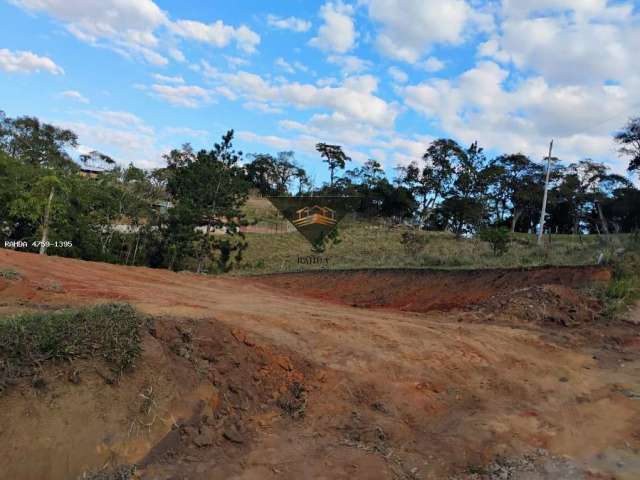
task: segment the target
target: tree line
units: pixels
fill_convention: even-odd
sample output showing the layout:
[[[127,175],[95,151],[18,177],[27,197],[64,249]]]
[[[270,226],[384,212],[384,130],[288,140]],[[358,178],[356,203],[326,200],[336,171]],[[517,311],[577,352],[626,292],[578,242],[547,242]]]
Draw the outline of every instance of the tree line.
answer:
[[[449,230],[459,235],[474,234],[488,228],[501,227],[516,232],[534,232],[538,226],[544,185],[545,165],[518,152],[489,158],[477,141],[466,147],[451,139],[439,139],[426,146],[422,161],[395,168],[394,175],[385,173],[380,162],[372,159],[356,166],[339,145],[317,143],[316,150],[328,169],[329,181],[319,186],[297,161],[293,152],[244,155],[233,147],[233,131],[229,131],[212,148],[195,151],[188,143],[164,156],[164,167],[145,171],[133,165],[119,166],[114,159],[98,151],[84,153],[74,162],[68,152],[79,145],[75,132],[41,122],[35,117],[10,118],[0,111],[0,247],[7,242],[22,242],[27,250],[93,260],[203,272],[227,271],[240,261],[248,243],[240,228],[247,223],[241,208],[252,190],[263,195],[352,195],[361,198],[358,214],[363,218],[383,217],[433,230]],[[546,227],[552,233],[602,234],[637,231],[640,227],[640,193],[626,177],[612,173],[606,165],[587,159],[567,165],[552,157]],[[640,117],[630,121],[615,137],[622,154],[629,157],[629,171],[640,171]]]

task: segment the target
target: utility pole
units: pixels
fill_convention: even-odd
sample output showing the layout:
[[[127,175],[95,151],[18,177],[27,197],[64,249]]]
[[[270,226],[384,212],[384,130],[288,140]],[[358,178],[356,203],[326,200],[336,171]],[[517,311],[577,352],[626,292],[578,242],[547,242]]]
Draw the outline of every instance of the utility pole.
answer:
[[[553,140],[551,140],[549,148],[549,153],[547,159],[548,160],[547,167],[545,184],[543,197],[543,201],[539,226],[537,241],[538,246],[542,246],[542,241],[545,221],[546,213],[546,209],[548,193],[548,189],[550,173],[551,156],[553,145]]]

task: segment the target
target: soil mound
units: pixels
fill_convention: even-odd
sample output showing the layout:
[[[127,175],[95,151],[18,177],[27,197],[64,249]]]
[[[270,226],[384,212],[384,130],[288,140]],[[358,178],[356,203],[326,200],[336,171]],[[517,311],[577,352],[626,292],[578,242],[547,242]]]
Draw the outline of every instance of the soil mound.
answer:
[[[99,361],[86,360],[47,367],[40,374],[41,383],[36,386],[26,381],[7,390],[0,399],[0,432],[4,440],[0,445],[0,455],[4,459],[0,478],[23,480],[93,478],[174,478],[172,472],[180,474],[181,478],[196,478],[195,468],[204,469],[216,478],[227,478],[237,473],[237,459],[248,451],[258,424],[281,418],[292,422],[304,415],[306,405],[305,374],[294,356],[257,343],[243,331],[229,328],[213,319],[191,320],[161,318],[149,323],[144,334],[144,352],[135,370],[117,380],[107,372]],[[123,475],[134,470],[137,476]]]
[[[257,282],[285,290],[291,295],[300,295],[364,308],[387,308],[418,312],[437,310],[445,311],[482,303],[497,295],[507,298],[515,292],[534,286],[559,285],[566,287],[576,287],[599,281],[605,282],[611,279],[611,271],[604,267],[589,266],[585,267],[557,267],[525,269],[469,270],[452,271],[397,269],[308,272],[267,275],[255,278]]]

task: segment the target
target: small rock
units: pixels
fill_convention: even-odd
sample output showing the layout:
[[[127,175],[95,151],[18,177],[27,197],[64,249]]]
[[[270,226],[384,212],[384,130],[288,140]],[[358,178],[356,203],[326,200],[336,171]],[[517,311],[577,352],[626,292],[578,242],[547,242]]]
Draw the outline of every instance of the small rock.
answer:
[[[565,383],[569,381],[569,379],[568,378],[563,376],[564,377],[560,377],[559,380],[560,382]]]

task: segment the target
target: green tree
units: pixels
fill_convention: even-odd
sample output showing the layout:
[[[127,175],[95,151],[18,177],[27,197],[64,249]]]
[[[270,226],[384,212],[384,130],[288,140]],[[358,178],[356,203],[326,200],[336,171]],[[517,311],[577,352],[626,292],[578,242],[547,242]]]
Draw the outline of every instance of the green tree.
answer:
[[[498,222],[502,221],[504,211],[510,209],[511,224],[510,229],[514,233],[519,220],[525,214],[533,215],[539,211],[543,192],[544,172],[542,166],[532,161],[526,156],[522,154],[499,155],[495,160],[498,170],[495,180],[493,197],[499,206]]]
[[[202,150],[195,154],[188,148],[182,152],[173,152],[167,157],[169,174],[167,188],[175,205],[170,211],[170,235],[174,258],[170,260],[169,265],[175,268],[175,258],[184,256],[177,250],[182,249],[186,252],[191,253],[190,243],[196,244],[195,252],[197,273],[203,270],[205,261],[217,255],[217,270],[226,271],[231,268],[233,260],[239,261],[246,244],[240,229],[244,216],[240,209],[246,200],[248,194],[249,184],[246,180],[244,169],[240,165],[241,152],[236,152],[232,146],[233,130],[229,130],[211,151]],[[224,235],[212,235],[223,231]],[[234,237],[234,242],[230,241],[229,237]]]
[[[490,182],[494,171],[492,167],[486,165],[486,159],[483,149],[475,142],[457,155],[457,161],[454,167],[455,179],[442,206],[442,211],[449,221],[454,232],[459,236],[468,231],[476,230],[486,211],[485,192]]]
[[[427,222],[438,203],[442,201],[452,185],[455,178],[454,165],[464,153],[462,148],[452,139],[438,139],[431,143],[423,156],[424,167],[420,167],[414,162],[405,167],[398,168],[400,175],[398,180],[401,185],[405,185],[420,202],[420,212],[423,222]]]
[[[631,157],[628,169],[630,171],[640,171],[640,117],[636,117],[629,120],[626,126],[614,136],[615,141],[621,145],[619,152],[624,155]]]
[[[60,218],[56,213],[56,194],[62,194],[68,179],[63,178],[78,170],[65,149],[77,146],[77,136],[72,131],[41,122],[36,118],[27,116],[14,119],[7,118],[4,113],[0,113],[0,147],[10,156],[17,159],[25,164],[35,167],[41,167],[47,170],[46,176],[40,179],[32,191],[35,195],[30,198],[21,197],[14,207],[14,211],[27,219],[33,219],[36,212],[29,212],[34,208],[42,208],[36,215],[39,219],[41,233],[39,254],[46,254],[51,222]],[[49,188],[43,201],[42,188]]]
[[[330,171],[330,186],[334,187],[335,171],[337,169],[344,169],[347,162],[351,160],[343,151],[341,146],[337,145],[331,145],[324,143],[318,143],[315,148],[321,155],[323,162],[327,163]]]

